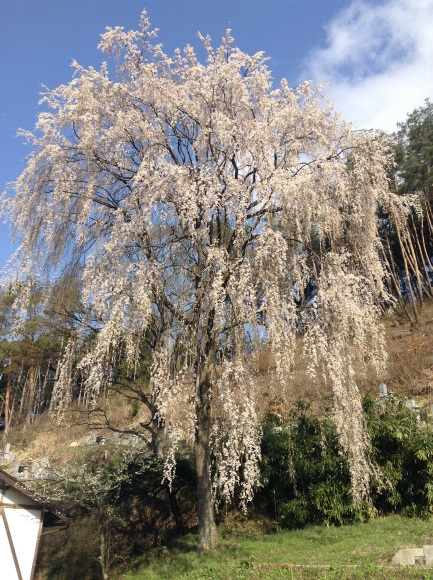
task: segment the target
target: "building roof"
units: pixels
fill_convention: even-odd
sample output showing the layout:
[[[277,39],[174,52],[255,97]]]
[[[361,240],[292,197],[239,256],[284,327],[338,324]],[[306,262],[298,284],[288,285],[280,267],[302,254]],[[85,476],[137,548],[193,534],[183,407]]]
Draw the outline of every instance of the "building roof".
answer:
[[[28,488],[14,477],[0,468],[0,487],[4,489],[13,488],[29,499],[38,504],[44,515],[43,522],[43,527],[64,526],[68,526],[70,522],[70,518],[69,515],[55,507],[52,503],[48,502],[38,494]]]

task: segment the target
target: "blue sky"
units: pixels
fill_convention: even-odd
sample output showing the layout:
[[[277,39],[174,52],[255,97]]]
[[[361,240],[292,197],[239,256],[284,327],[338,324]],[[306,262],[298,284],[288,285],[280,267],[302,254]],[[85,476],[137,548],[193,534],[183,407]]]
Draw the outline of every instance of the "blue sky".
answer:
[[[292,87],[310,77],[317,82],[331,82],[327,91],[344,117],[362,127],[394,130],[396,122],[404,120],[407,113],[423,103],[424,98],[433,97],[433,0],[0,0],[0,192],[22,172],[28,152],[21,139],[14,137],[18,128],[33,129],[39,109],[37,105],[42,84],[52,88],[70,81],[72,72],[70,65],[73,58],[84,66],[99,66],[102,56],[96,47],[106,26],[123,26],[129,30],[137,27],[141,11],[146,7],[153,26],[159,28],[159,38],[168,53],[188,43],[198,46],[197,31],[211,36],[214,44],[218,44],[226,28],[230,28],[238,46],[246,52],[264,51],[270,59],[269,63],[276,83],[284,76]],[[0,268],[4,265],[11,252],[8,227],[0,225]]]

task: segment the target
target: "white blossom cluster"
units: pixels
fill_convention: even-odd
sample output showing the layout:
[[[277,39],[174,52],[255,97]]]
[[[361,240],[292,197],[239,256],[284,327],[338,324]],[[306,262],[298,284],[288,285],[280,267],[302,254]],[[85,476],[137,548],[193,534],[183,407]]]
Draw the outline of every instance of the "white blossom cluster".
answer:
[[[152,375],[150,381],[160,423],[174,439],[170,463],[180,436],[196,441],[203,426],[214,462],[214,497],[232,498],[239,484],[242,503],[251,500],[260,452],[255,390],[245,362],[265,346],[273,353],[280,378],[290,373],[297,333],[306,332],[305,351],[311,360],[310,371],[324,376],[334,389],[337,426],[343,446],[349,453],[356,498],[366,493],[370,470],[355,373],[369,364],[382,373],[386,359],[377,303],[385,297],[383,267],[379,256],[378,209],[399,207],[399,201],[390,193],[385,168],[390,156],[382,137],[372,132],[356,133],[308,82],[292,90],[285,80],[275,89],[263,54],[248,55],[235,48],[229,31],[218,50],[203,38],[208,61],[201,63],[190,45],[170,57],[163,52],[143,12],[140,31],[125,32],[122,28],[108,28],[99,46],[114,62],[114,74],[107,63],[99,71],[76,64],[72,82],[45,93],[43,100],[50,110],[40,113],[35,133],[23,133],[34,148],[25,170],[14,185],[14,196],[3,200],[3,213],[8,212],[22,243],[17,257],[34,271],[49,272],[76,263],[83,267],[84,300],[100,331],[78,363],[93,401],[112,378],[112,368],[121,358],[136,366],[146,337],[152,336]],[[73,350],[69,345],[58,383],[58,399],[70,386],[70,367]],[[76,349],[85,338],[78,328]]]

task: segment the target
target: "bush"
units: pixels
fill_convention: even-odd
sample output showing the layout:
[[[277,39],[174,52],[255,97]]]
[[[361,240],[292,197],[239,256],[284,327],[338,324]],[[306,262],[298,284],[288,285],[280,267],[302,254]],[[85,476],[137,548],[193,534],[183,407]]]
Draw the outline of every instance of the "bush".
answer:
[[[266,506],[268,511],[272,511],[279,525],[286,528],[297,528],[309,524],[342,524],[353,520],[355,513],[350,491],[350,479],[348,465],[338,441],[336,430],[331,420],[314,414],[308,404],[297,402],[289,412],[283,411],[281,406],[269,412],[265,419],[263,427],[261,476],[261,489],[259,493],[259,501]]]
[[[365,398],[364,407],[367,424],[372,444],[372,460],[380,469],[385,479],[384,484],[376,486],[372,495],[375,506],[381,513],[400,512],[408,515],[423,516],[428,514],[433,503],[433,433],[431,421],[420,421],[416,413],[404,406],[404,401],[397,399],[389,400],[383,408],[370,398]]]
[[[371,487],[371,502],[355,506],[351,495],[348,462],[338,440],[335,426],[327,413],[314,412],[308,404],[297,402],[289,411],[282,405],[274,405],[266,415],[263,426],[261,476],[261,487],[257,495],[258,502],[276,521],[279,526],[286,528],[298,528],[310,524],[339,525],[369,518],[372,513],[387,514],[393,512],[414,516],[425,516],[431,511],[433,502],[433,431],[431,423],[419,421],[417,414],[404,406],[404,402],[400,400],[389,401],[383,407],[368,396],[363,403],[367,428],[371,439],[371,461],[377,468],[377,476]]]

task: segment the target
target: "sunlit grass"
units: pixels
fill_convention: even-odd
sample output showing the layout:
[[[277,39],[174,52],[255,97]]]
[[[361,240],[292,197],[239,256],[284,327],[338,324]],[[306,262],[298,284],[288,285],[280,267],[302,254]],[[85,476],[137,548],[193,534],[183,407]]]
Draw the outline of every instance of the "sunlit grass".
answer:
[[[391,558],[398,549],[419,547],[433,543],[433,522],[429,520],[409,519],[398,516],[390,516],[351,526],[335,527],[313,527],[302,530],[244,536],[240,531],[227,537],[223,530],[220,546],[215,552],[200,554],[196,553],[196,537],[189,536],[169,549],[165,548],[136,562],[137,572],[119,576],[127,580],[186,579],[302,578],[433,578],[433,570],[417,568],[405,569],[390,566]]]

